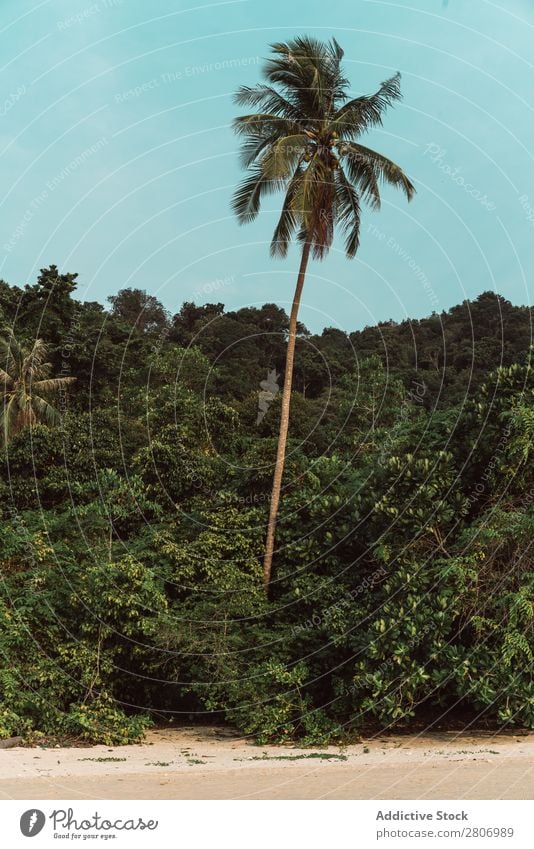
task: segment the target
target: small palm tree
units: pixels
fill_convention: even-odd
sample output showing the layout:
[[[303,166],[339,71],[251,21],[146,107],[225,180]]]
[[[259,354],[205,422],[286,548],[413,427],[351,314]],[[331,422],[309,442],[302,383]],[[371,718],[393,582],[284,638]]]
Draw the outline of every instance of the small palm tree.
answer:
[[[400,73],[385,81],[374,95],[347,99],[349,81],[344,77],[341,66],[343,51],[337,42],[323,43],[308,37],[299,37],[290,42],[272,45],[273,58],[268,60],[264,69],[265,84],[240,88],[236,96],[236,103],[253,107],[260,111],[237,118],[234,123],[235,131],[243,138],[242,163],[250,172],[234,194],[233,207],[241,224],[257,217],[263,196],[277,190],[286,191],[281,214],[271,242],[271,256],[285,256],[294,234],[302,246],[300,265],[290,316],[280,426],[264,561],[264,585],[267,592],[270,584],[276,525],[286,449],[298,312],[309,256],[322,260],[332,245],[335,225],[344,233],[346,256],[353,259],[359,246],[361,200],[376,209],[380,206],[380,182],[386,182],[402,190],[409,201],[416,190],[399,166],[381,154],[358,143],[362,133],[381,123],[385,109],[400,97]]]
[[[37,339],[29,350],[23,348],[11,333],[7,338],[0,339],[0,363],[5,367],[0,369],[0,390],[3,396],[3,402],[0,421],[5,445],[17,433],[24,428],[32,425],[41,420],[48,424],[54,424],[59,420],[60,414],[46,399],[75,381],[74,377],[50,378],[52,364],[46,361],[47,351],[43,339]]]

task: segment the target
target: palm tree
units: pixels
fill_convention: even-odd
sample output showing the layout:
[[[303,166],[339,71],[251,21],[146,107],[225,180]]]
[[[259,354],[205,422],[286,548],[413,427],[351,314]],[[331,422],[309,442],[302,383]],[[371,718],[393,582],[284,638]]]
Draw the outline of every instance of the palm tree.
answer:
[[[43,339],[37,339],[31,349],[24,349],[11,333],[7,338],[0,339],[0,362],[6,368],[0,368],[0,389],[3,395],[3,403],[0,418],[4,441],[6,445],[13,436],[25,427],[31,426],[41,419],[47,424],[54,424],[59,420],[60,414],[45,397],[56,394],[67,386],[75,381],[74,377],[50,378],[52,364],[46,361],[47,351]]]
[[[358,143],[361,134],[380,123],[387,106],[400,99],[400,73],[385,81],[374,95],[348,99],[349,82],[343,74],[341,63],[343,51],[337,42],[323,43],[308,37],[301,37],[289,42],[272,45],[273,56],[264,67],[265,84],[239,88],[235,99],[238,104],[256,108],[257,112],[239,117],[234,121],[234,129],[243,139],[241,161],[249,172],[234,194],[233,207],[241,224],[257,217],[263,195],[284,189],[285,194],[280,217],[271,242],[271,256],[286,256],[290,241],[295,234],[302,247],[300,264],[290,317],[279,435],[264,559],[264,588],[268,591],[271,575],[276,526],[286,449],[298,312],[309,256],[322,260],[332,244],[335,225],[344,233],[347,258],[355,257],[359,243],[361,200],[376,209],[380,207],[380,183],[385,182],[401,189],[409,201],[416,190],[399,166],[381,154]]]

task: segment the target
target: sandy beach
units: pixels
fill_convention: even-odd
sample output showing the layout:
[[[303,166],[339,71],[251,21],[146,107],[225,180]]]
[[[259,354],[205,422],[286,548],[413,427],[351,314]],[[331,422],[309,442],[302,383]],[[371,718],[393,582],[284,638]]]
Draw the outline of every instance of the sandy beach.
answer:
[[[12,748],[0,751],[0,798],[11,799],[432,799],[532,799],[534,795],[534,735],[446,732],[406,736],[380,736],[343,748],[336,747],[307,749],[290,746],[257,746],[223,728],[188,727],[179,729],[150,731],[142,744],[129,746],[59,747]]]

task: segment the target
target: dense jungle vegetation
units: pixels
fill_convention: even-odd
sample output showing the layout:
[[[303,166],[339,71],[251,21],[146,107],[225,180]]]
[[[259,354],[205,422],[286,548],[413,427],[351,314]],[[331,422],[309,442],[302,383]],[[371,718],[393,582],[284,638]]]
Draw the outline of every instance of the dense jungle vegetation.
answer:
[[[531,312],[489,292],[427,319],[384,323],[348,334],[331,327],[316,335],[299,325],[288,451],[270,597],[262,590],[262,556],[281,398],[274,387],[284,365],[288,316],[275,304],[226,312],[222,304],[186,304],[171,318],[154,296],[127,288],[109,299],[109,307],[76,300],[76,275],[43,268],[36,284],[19,287],[0,282],[0,321],[4,341],[0,377],[4,395],[4,428],[0,480],[0,736],[53,736],[114,743],[136,740],[151,722],[186,719],[228,722],[261,741],[293,738],[321,744],[368,726],[386,728],[451,721],[534,727],[533,657],[534,383],[531,366]],[[24,387],[25,414],[15,413]]]

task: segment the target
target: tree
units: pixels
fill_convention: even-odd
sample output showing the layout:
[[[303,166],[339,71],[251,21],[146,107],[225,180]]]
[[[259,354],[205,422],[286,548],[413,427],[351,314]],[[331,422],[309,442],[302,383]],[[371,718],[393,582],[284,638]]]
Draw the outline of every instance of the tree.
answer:
[[[68,273],[60,274],[56,265],[53,264],[40,270],[40,274],[35,285],[27,285],[21,299],[20,314],[17,320],[17,327],[23,328],[25,333],[31,332],[35,338],[40,337],[46,338],[51,346],[60,346],[67,330],[72,328],[76,303],[72,297],[77,285],[77,274]]]
[[[341,65],[343,51],[337,42],[323,43],[309,37],[300,37],[286,43],[272,45],[273,57],[265,64],[264,75],[267,83],[238,89],[235,102],[260,110],[237,118],[234,123],[235,132],[243,137],[242,162],[249,172],[234,194],[233,207],[241,224],[257,217],[263,196],[279,189],[286,191],[281,214],[271,242],[271,256],[286,256],[290,241],[295,234],[303,248],[290,317],[280,427],[264,559],[264,587],[267,592],[271,580],[272,562],[287,439],[298,312],[309,256],[322,260],[332,245],[335,225],[344,233],[347,258],[353,258],[358,250],[360,227],[360,200],[377,209],[380,205],[380,182],[386,182],[402,190],[410,201],[415,191],[414,186],[399,166],[381,154],[357,142],[362,133],[381,123],[385,109],[400,97],[400,73],[385,81],[374,95],[347,99],[349,81],[344,77]]]
[[[37,339],[30,350],[24,349],[11,334],[8,338],[0,339],[0,361],[6,368],[0,368],[0,388],[3,394],[3,406],[0,418],[5,445],[17,433],[24,428],[32,425],[41,420],[48,424],[54,424],[59,418],[59,412],[46,400],[46,396],[55,395],[75,381],[74,377],[50,378],[52,363],[46,362],[47,350],[43,339]]]
[[[117,295],[109,296],[108,300],[112,306],[111,314],[123,320],[129,325],[136,328],[142,332],[156,332],[161,331],[167,326],[168,316],[162,304],[155,296],[149,295],[145,290],[126,288],[119,291]]]
[[[201,339],[200,332],[204,326],[209,324],[224,313],[224,304],[220,303],[213,304],[209,303],[202,306],[197,306],[192,302],[184,302],[179,313],[173,316],[172,321],[172,327],[169,336],[170,341],[176,342],[180,345],[185,347],[192,344],[198,345]]]

